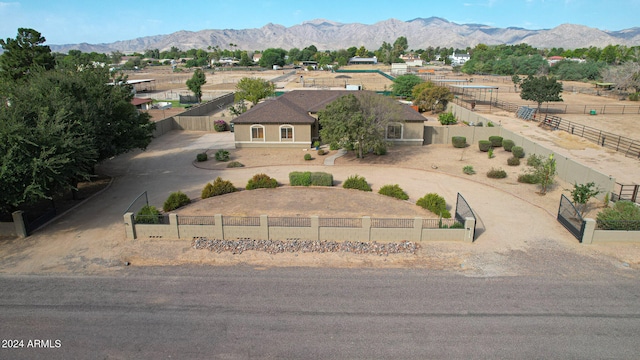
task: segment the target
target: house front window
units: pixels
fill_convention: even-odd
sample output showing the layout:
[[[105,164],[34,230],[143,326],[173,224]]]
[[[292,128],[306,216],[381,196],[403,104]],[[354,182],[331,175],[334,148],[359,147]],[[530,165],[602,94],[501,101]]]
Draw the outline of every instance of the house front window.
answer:
[[[281,136],[280,137],[281,141],[293,141],[293,128],[292,126],[284,125],[280,127]]]
[[[260,140],[264,141],[264,127],[259,125],[255,125],[251,127],[251,141]]]
[[[402,125],[400,124],[392,124],[387,126],[387,139],[402,139]]]

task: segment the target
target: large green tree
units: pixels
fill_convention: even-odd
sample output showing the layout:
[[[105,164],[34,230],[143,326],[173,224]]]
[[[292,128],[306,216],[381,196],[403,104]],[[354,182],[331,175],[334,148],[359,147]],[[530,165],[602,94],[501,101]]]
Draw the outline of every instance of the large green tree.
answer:
[[[5,40],[0,39],[0,44],[4,51],[0,58],[0,77],[6,81],[11,80],[17,80],[23,78],[35,69],[42,68],[46,70],[53,69],[55,65],[54,58],[49,47],[42,45],[46,40],[38,31],[27,28],[19,28],[16,39],[8,38]]]
[[[413,89],[412,95],[413,99],[413,104],[417,106],[421,112],[428,111],[443,111],[446,109],[448,102],[453,101],[453,95],[447,87],[435,85],[432,81],[429,81],[416,85]]]
[[[258,78],[249,78],[245,77],[240,80],[236,86],[235,101],[240,102],[246,100],[250,102],[254,105],[263,99],[274,95],[275,91],[275,85],[270,81]]]
[[[400,104],[392,98],[385,97],[371,92],[362,91],[355,94],[345,95],[332,102],[318,114],[319,122],[321,126],[320,134],[323,141],[345,147],[352,145],[356,148],[358,156],[362,159],[369,150],[379,147],[386,147],[386,129],[388,124],[402,122],[402,109]]]
[[[282,49],[278,48],[269,48],[264,51],[262,56],[259,61],[259,66],[266,68],[271,68],[275,65],[284,66],[285,62],[286,51]]]
[[[395,96],[405,97],[403,98],[411,99],[413,90],[415,86],[423,82],[421,78],[415,75],[411,74],[407,74],[405,75],[401,75],[395,78],[392,85],[392,91]]]
[[[190,79],[185,82],[189,90],[193,92],[197,99],[198,103],[200,103],[202,98],[202,87],[206,82],[206,75],[202,69],[196,69]]]
[[[529,77],[523,80],[520,86],[521,90],[520,97],[524,100],[528,100],[536,102],[538,104],[537,108],[539,112],[542,102],[554,102],[563,101],[561,94],[563,89],[562,84],[558,82],[555,78],[543,76],[537,77],[530,75]]]

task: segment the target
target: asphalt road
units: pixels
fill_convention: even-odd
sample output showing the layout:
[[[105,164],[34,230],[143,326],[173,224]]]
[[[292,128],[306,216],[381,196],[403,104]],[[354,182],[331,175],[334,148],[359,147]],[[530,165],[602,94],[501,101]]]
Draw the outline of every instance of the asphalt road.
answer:
[[[113,275],[96,277],[0,276],[0,337],[6,347],[8,339],[24,340],[23,349],[0,349],[0,359],[329,359],[389,359],[586,358],[637,359],[640,348],[640,284],[636,278],[605,275],[596,279],[539,276],[479,278],[422,270],[375,270],[284,268],[258,270],[247,267],[182,267],[178,268],[129,268]],[[58,348],[27,348],[39,340]]]

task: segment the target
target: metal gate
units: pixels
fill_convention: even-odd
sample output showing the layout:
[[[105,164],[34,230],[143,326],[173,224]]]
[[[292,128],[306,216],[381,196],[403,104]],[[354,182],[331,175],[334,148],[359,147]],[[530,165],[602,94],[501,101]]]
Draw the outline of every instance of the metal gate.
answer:
[[[563,226],[581,242],[582,242],[583,235],[585,226],[585,222],[582,217],[580,213],[566,196],[562,194],[561,198],[557,219]]]
[[[462,195],[458,192],[457,197],[455,212],[455,219],[460,223],[464,224],[467,217],[471,217],[475,220],[474,231],[474,241],[477,234],[476,229],[478,220],[473,211],[467,202]]]

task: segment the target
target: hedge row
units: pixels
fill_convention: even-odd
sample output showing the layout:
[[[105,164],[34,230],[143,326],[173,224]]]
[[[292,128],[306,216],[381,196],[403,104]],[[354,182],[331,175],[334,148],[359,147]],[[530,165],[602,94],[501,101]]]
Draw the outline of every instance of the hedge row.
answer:
[[[310,172],[293,172],[289,173],[289,182],[291,186],[333,186],[333,175],[328,173],[322,172]]]

